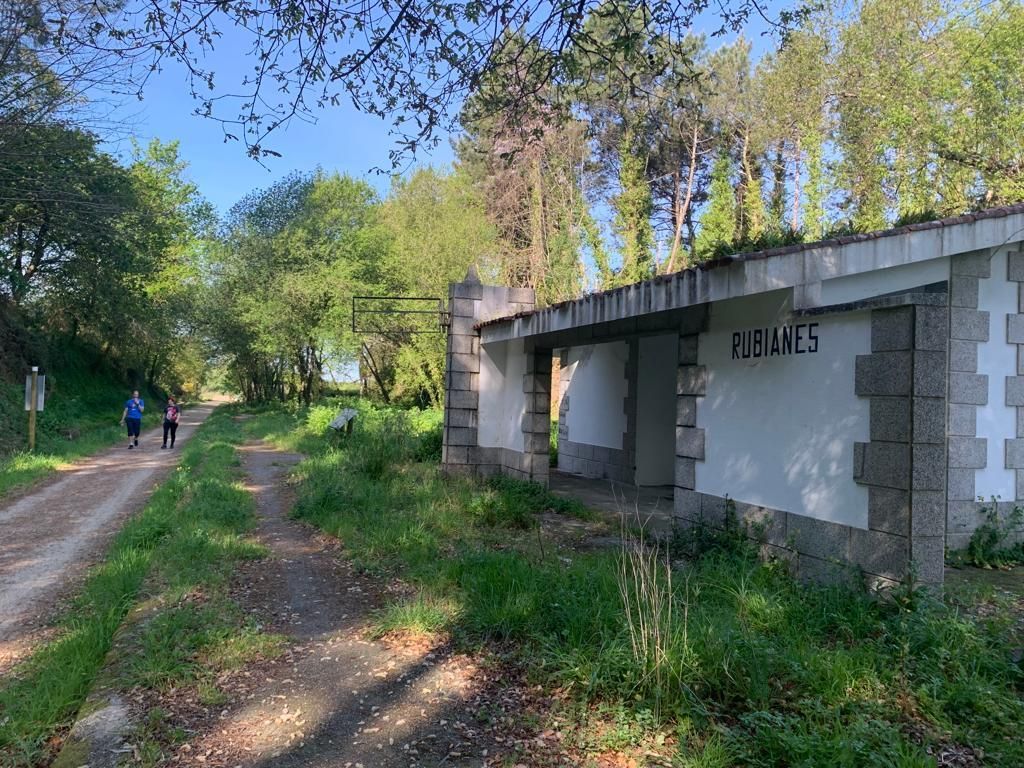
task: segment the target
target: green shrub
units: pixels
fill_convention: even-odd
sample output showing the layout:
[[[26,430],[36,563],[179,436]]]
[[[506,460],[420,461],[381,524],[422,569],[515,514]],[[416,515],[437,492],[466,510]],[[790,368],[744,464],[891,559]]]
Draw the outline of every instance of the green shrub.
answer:
[[[417,440],[414,457],[417,461],[426,462],[440,462],[442,458],[443,436],[443,411],[433,410],[415,411],[411,421]]]
[[[1006,546],[1006,542],[1012,532],[1020,528],[1024,517],[1024,510],[1015,505],[1004,519],[1000,519],[998,499],[993,498],[988,505],[981,510],[984,520],[973,532],[965,550],[952,558],[954,563],[970,565],[983,568],[1000,568],[1015,565],[1024,562],[1024,544],[1018,543],[1012,546]]]
[[[549,467],[557,467],[558,463],[558,436],[559,424],[558,420],[553,420],[550,425],[549,438]]]

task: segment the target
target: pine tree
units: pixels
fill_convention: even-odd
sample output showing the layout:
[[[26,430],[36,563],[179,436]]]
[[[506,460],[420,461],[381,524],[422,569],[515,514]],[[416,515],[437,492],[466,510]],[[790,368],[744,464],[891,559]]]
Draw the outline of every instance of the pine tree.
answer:
[[[737,239],[747,242],[756,241],[764,236],[768,228],[768,214],[763,196],[760,173],[748,163],[744,170],[743,193],[740,214],[740,220],[742,224],[739,230]]]
[[[650,187],[646,178],[646,158],[635,150],[632,132],[626,131],[620,144],[619,193],[611,200],[614,211],[613,230],[621,245],[622,264],[614,282],[618,285],[625,285],[649,278],[654,272],[653,248],[654,236],[651,221],[653,202]]]
[[[736,200],[731,180],[732,164],[727,155],[723,154],[718,157],[713,167],[709,189],[708,203],[700,219],[700,224],[695,245],[695,254],[698,261],[703,261],[714,257],[719,248],[732,244],[735,238],[736,224]]]
[[[806,238],[812,241],[823,238],[826,225],[825,214],[825,171],[823,161],[823,143],[820,134],[809,132],[803,138],[802,142],[806,150],[807,181],[805,191],[805,203],[803,209],[802,229]]]

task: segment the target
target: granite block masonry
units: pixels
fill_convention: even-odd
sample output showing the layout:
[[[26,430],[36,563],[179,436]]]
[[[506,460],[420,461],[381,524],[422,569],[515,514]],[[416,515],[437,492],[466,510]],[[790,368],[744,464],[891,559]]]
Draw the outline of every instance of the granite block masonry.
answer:
[[[702,400],[716,397],[714,378],[699,364],[699,337],[681,337],[678,381],[675,516],[684,528],[696,525],[718,526],[749,522],[748,533],[761,542],[765,555],[784,558],[802,579],[821,581],[849,581],[854,570],[874,588],[891,588],[912,574],[923,584],[941,585],[945,526],[944,511],[946,479],[946,353],[948,317],[944,294],[931,294],[918,306],[911,295],[900,305],[871,310],[871,353],[856,359],[853,385],[856,395],[869,399],[869,441],[855,445],[852,479],[868,488],[867,529],[819,519],[803,514],[733,501],[695,491],[695,467],[705,456],[707,435],[698,425]]]
[[[442,465],[447,472],[487,477],[500,472],[524,479],[546,482],[551,362],[550,350],[533,349],[515,389],[524,395],[524,406],[517,425],[522,437],[518,449],[480,444],[481,345],[478,324],[491,318],[531,310],[534,306],[534,295],[531,289],[482,285],[475,267],[471,267],[465,279],[449,287],[449,309],[451,320],[446,343],[445,410],[443,430]]]
[[[532,297],[482,285],[471,275],[451,291],[452,321],[446,386],[445,465],[451,472],[502,473],[546,482],[550,411],[558,410],[558,469],[602,481],[672,483],[675,519],[680,526],[750,523],[766,556],[783,558],[803,578],[863,579],[881,588],[909,578],[931,585],[941,585],[944,549],[964,546],[979,521],[979,495],[998,485],[1004,512],[1024,495],[1024,204],[881,232],[730,257],[650,280],[535,310]],[[617,346],[615,356],[584,367],[581,349]],[[562,362],[553,388],[548,366],[553,352]]]

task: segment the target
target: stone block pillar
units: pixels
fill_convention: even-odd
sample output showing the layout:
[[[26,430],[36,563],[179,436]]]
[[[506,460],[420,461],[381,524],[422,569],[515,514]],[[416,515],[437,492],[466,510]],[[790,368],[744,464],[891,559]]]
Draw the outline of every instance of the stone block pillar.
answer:
[[[705,500],[704,496],[696,491],[696,462],[704,460],[705,437],[704,430],[697,427],[697,410],[698,398],[707,395],[707,372],[705,366],[699,365],[698,350],[700,333],[706,329],[708,312],[706,306],[699,314],[692,317],[681,326],[678,344],[677,362],[676,435],[674,494],[674,524],[684,527],[700,523],[703,518],[702,507],[711,502]]]
[[[699,338],[697,334],[679,336],[677,387],[675,488],[693,492],[695,487],[696,461],[704,459],[704,430],[697,428],[696,421],[697,397],[706,395],[706,369],[698,364],[697,351]]]
[[[450,324],[447,336],[442,464],[447,471],[457,473],[472,473],[477,461],[476,457],[480,362],[479,333],[475,328],[478,307],[483,298],[484,287],[477,276],[475,268],[471,268],[464,282],[449,285],[449,300]]]
[[[1016,408],[1016,439],[1007,441],[1005,454],[1007,468],[1015,470],[1015,502],[1024,499],[1024,252],[1008,253],[1008,280],[1018,283],[1018,313],[1007,315],[1007,342],[1016,345],[1017,353],[1016,375],[1006,377],[1006,404]]]
[[[946,369],[949,313],[943,294],[935,294],[936,304],[919,303],[871,311],[871,354],[856,359],[855,394],[870,399],[870,442],[856,444],[854,479],[869,488],[868,530],[850,529],[849,560],[881,585],[904,579],[911,563],[919,583],[942,585],[944,559],[946,492]]]
[[[533,289],[483,285],[475,268],[471,267],[464,281],[449,285],[449,302],[450,324],[447,336],[442,464],[445,471],[457,474],[488,475],[512,465],[510,451],[501,448],[480,446],[478,430],[481,376],[481,350],[479,324],[488,320],[534,309],[534,293]],[[533,460],[523,475],[532,480],[535,474],[541,482],[546,482],[548,449],[545,441],[543,473],[533,471]],[[551,359],[548,349],[547,371],[548,381],[546,392],[550,393]],[[540,412],[532,400],[527,399],[529,416]],[[535,421],[524,416],[523,430],[534,427]],[[515,464],[524,465],[526,460],[515,456]],[[549,418],[550,408],[549,404],[544,410],[545,418]],[[544,433],[546,442],[549,429],[546,425]]]
[[[552,352],[550,348],[536,347],[531,349],[528,345],[527,349],[526,372],[523,377],[523,390],[526,396],[526,408],[522,421],[523,443],[524,448],[520,468],[525,479],[547,485],[549,476],[552,374]]]
[[[979,310],[979,280],[991,277],[989,253],[954,256],[951,261],[948,412],[947,545],[954,549],[966,545],[977,519],[977,492],[975,480],[977,470],[987,465],[987,439],[977,437],[977,409],[989,403],[989,376],[978,373],[978,344],[988,341],[990,333],[990,312]]]

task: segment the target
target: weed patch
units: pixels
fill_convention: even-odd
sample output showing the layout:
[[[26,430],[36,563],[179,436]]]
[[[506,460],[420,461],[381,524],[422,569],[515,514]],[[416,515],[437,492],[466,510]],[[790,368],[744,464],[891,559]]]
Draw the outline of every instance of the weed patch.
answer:
[[[940,601],[920,597],[911,602],[883,603],[846,587],[817,587],[796,583],[781,564],[761,564],[754,556],[751,533],[734,522],[719,533],[703,531],[661,553],[650,550],[575,552],[541,541],[533,524],[537,513],[557,508],[544,489],[502,479],[482,483],[441,476],[436,467],[415,460],[415,452],[373,446],[373,440],[392,440],[395,433],[366,419],[362,436],[333,448],[323,445],[298,468],[299,493],[296,514],[341,539],[354,563],[368,572],[399,577],[415,589],[381,611],[378,631],[442,632],[467,649],[494,641],[516,648],[535,681],[564,690],[585,709],[605,707],[600,724],[577,722],[577,737],[597,748],[617,748],[673,734],[680,766],[932,765],[927,749],[966,744],[999,765],[1024,764],[1024,745],[1011,733],[1024,718],[1024,674],[1010,656],[1010,622],[977,620]],[[685,546],[695,556],[683,565],[677,558]]]
[[[1024,510],[1015,505],[1004,515],[1000,516],[998,499],[993,498],[988,505],[981,510],[984,520],[972,534],[965,551],[953,553],[950,559],[955,565],[967,565],[983,568],[1005,568],[1024,563],[1024,541],[1007,546],[1007,541],[1012,533],[1020,528],[1024,522]]]

